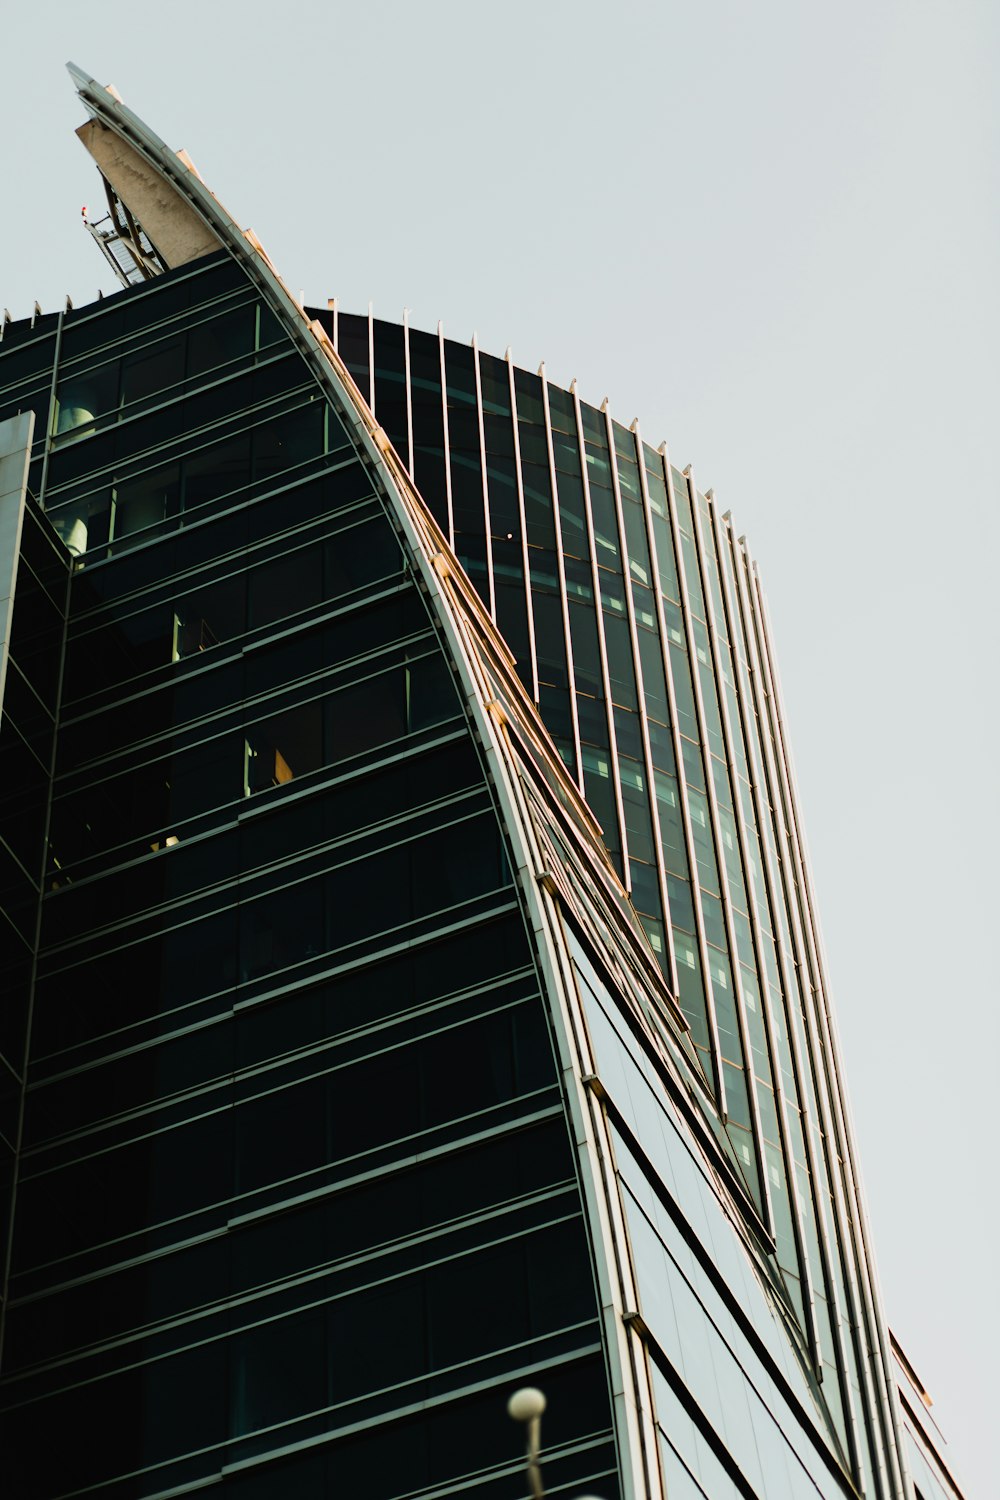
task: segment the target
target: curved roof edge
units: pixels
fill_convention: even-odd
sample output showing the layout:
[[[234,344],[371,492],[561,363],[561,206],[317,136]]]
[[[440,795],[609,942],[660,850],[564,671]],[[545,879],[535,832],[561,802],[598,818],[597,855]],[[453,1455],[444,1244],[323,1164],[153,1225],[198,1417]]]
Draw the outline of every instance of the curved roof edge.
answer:
[[[71,63],[68,68],[91,118],[77,130],[78,138],[94,159],[105,182],[113,218],[124,221],[126,244],[134,260],[145,262],[143,274],[178,267],[218,251],[222,242],[216,229],[162,169],[172,157],[186,174],[198,175],[189,159],[173,152],[124,106],[114,91],[88,78]],[[156,166],[150,161],[150,147],[157,158]]]

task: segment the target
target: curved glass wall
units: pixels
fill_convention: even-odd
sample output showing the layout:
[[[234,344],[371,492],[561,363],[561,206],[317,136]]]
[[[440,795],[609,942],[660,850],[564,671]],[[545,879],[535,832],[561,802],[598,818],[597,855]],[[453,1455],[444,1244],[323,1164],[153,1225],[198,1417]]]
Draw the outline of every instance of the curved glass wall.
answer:
[[[887,1383],[867,1357],[877,1324],[832,1063],[823,979],[819,968],[756,573],[745,549],[711,499],[630,428],[547,381],[452,341],[402,328],[399,339],[426,367],[465,371],[463,416],[452,393],[440,402],[409,396],[405,421],[416,451],[436,454],[437,468],[425,468],[424,500],[445,530],[481,599],[511,643],[521,680],[602,827],[605,846],[686,1020],[709,1102],[724,1123],[746,1202],[770,1242],[773,1261],[821,1389],[832,1441],[856,1479],[872,1488],[890,1423]],[[380,423],[379,386],[355,352],[369,348],[368,329],[389,326],[339,311],[335,330],[348,368]],[[467,469],[486,484],[481,525],[454,522],[455,476]],[[464,434],[453,456],[449,449],[450,421]],[[510,590],[501,609],[495,588],[499,575]],[[388,406],[388,420],[402,430],[397,406]],[[505,522],[492,522],[491,493]]]

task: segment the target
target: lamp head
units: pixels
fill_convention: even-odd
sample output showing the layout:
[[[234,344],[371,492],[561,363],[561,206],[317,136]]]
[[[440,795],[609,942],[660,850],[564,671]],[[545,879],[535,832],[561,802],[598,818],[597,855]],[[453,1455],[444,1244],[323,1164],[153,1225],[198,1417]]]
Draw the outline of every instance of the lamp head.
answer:
[[[524,1387],[513,1393],[508,1402],[508,1414],[513,1420],[525,1423],[542,1416],[546,1406],[546,1398],[539,1389],[531,1387]]]

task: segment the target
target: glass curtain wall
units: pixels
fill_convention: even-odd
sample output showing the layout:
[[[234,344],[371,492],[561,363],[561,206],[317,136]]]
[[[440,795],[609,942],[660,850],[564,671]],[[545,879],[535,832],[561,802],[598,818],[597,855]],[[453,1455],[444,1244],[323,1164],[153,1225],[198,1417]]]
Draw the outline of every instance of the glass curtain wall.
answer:
[[[690,476],[607,414],[552,384],[470,347],[406,329],[410,359],[420,347],[421,382],[411,373],[411,420],[418,489],[450,536],[473,584],[515,651],[520,676],[603,830],[605,845],[690,1028],[707,1100],[724,1124],[751,1212],[766,1237],[806,1355],[822,1386],[824,1408],[836,1445],[860,1480],[875,1488],[875,1432],[888,1442],[885,1384],[868,1359],[876,1316],[830,1050],[824,995],[777,720],[758,584],[744,548]],[[365,376],[351,351],[369,342],[358,318],[343,353],[362,390]]]
[[[386,1499],[442,1486],[506,1498],[522,1484],[518,1436],[504,1410],[509,1389],[537,1379],[549,1394],[547,1483],[617,1496],[616,1455],[594,1272],[544,1001],[498,817],[448,660],[378,488],[344,422],[238,268],[222,255],[66,317],[46,346],[51,404],[42,404],[45,521],[38,520],[39,632],[61,633],[65,598],[49,597],[57,532],[73,557],[3,1355],[2,1472],[18,1496],[48,1500],[93,1486],[108,1499],[216,1488],[241,1500],[354,1492]],[[468,360],[456,376],[456,411],[476,411]],[[376,383],[382,383],[393,350],[376,340]]]

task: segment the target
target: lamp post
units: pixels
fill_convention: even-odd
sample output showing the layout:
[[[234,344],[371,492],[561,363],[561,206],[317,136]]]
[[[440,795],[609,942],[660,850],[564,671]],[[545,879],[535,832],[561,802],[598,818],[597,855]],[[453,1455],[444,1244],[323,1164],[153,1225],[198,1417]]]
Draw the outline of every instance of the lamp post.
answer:
[[[513,1420],[523,1423],[526,1428],[526,1464],[532,1500],[545,1500],[545,1492],[542,1482],[540,1464],[540,1438],[541,1418],[547,1405],[544,1393],[535,1387],[523,1387],[514,1392],[508,1400],[507,1411]],[[580,1496],[577,1500],[597,1500],[592,1496]]]

